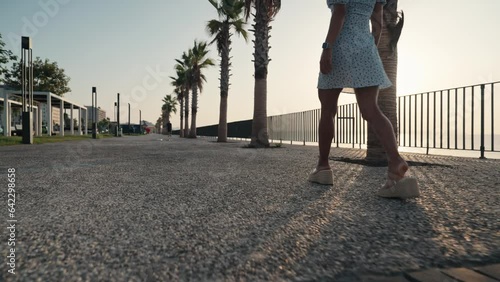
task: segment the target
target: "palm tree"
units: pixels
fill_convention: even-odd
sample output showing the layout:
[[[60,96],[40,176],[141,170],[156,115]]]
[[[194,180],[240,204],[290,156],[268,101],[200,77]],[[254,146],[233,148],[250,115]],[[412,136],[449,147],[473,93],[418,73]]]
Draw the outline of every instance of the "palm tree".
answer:
[[[170,123],[170,118],[172,113],[176,114],[177,110],[177,107],[176,109],[177,104],[177,100],[170,95],[166,95],[163,99],[162,102],[164,103],[162,106],[163,127],[163,131],[162,134],[168,134],[167,129],[167,124]]]
[[[393,85],[389,88],[381,90],[378,97],[378,103],[381,110],[388,118],[391,122],[394,128],[395,134],[397,136],[398,129],[397,118],[397,65],[398,61],[397,44],[401,34],[404,23],[404,15],[401,11],[401,17],[397,10],[398,0],[388,0],[384,8],[384,17],[382,27],[382,33],[378,49],[386,72]],[[372,128],[368,125],[368,132],[367,151],[366,160],[374,162],[387,162],[387,157],[383,148]]]
[[[202,93],[203,87],[203,82],[206,82],[206,78],[202,71],[204,69],[210,66],[214,65],[212,59],[206,57],[209,51],[207,48],[207,42],[198,42],[195,40],[193,49],[190,50],[190,69],[190,73],[192,77],[192,106],[191,123],[191,127],[190,132],[188,138],[196,138],[196,118],[197,114],[198,102],[198,90]]]
[[[161,116],[157,119],[156,123],[155,128],[156,126],[156,133],[160,133],[161,132],[162,116]]]
[[[189,92],[191,88],[192,84],[191,55],[191,49],[187,53],[183,52],[181,59],[176,59],[177,64],[175,66],[176,71],[179,78],[183,86],[182,87],[184,91],[183,95],[185,103],[184,104],[184,131],[183,136],[186,137],[189,135]]]
[[[252,5],[255,9],[253,30],[255,38],[254,45],[255,45],[254,60],[255,73],[254,100],[254,110],[252,128],[252,133],[250,146],[255,147],[269,147],[269,138],[267,130],[267,79],[269,59],[269,33],[271,28],[270,24],[281,8],[281,0],[245,0],[246,19],[248,20]]]
[[[244,22],[240,15],[243,13],[244,4],[243,0],[216,0],[208,0],[218,12],[220,20],[210,20],[207,25],[207,30],[210,35],[215,37],[210,44],[216,42],[218,52],[221,58],[221,64],[220,93],[221,97],[218,133],[218,142],[227,142],[227,111],[229,84],[230,70],[231,62],[230,64],[231,37],[232,35],[230,31],[232,27],[237,34],[240,35],[247,41],[247,32],[244,28]]]
[[[177,100],[179,101],[180,107],[180,137],[184,137],[184,119],[183,121],[184,113],[184,105],[185,97],[190,93],[188,93],[185,81],[186,81],[186,76],[185,71],[181,69],[177,69],[176,72],[177,76],[175,77],[170,77],[172,80],[171,85],[175,87],[174,93],[177,95]]]
[[[183,92],[181,88],[175,88],[174,91],[175,97],[175,101],[179,103],[180,110],[179,108],[180,116],[180,124],[179,137],[183,137],[183,113],[182,113],[184,101],[183,94]]]

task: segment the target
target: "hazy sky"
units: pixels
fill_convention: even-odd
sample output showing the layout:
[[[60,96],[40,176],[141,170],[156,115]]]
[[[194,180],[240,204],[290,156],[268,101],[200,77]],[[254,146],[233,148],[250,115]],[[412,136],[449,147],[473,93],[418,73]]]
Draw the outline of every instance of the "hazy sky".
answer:
[[[138,121],[140,108],[143,119],[153,122],[160,116],[161,98],[173,92],[168,75],[174,76],[174,60],[193,45],[194,39],[210,40],[205,29],[207,21],[217,17],[215,9],[205,0],[0,0],[0,32],[9,49],[20,55],[20,35],[33,37],[33,54],[57,62],[71,78],[70,85],[72,92],[65,96],[71,100],[87,105],[91,104],[91,87],[96,85],[99,95],[99,105],[107,111],[107,116],[113,119],[113,104],[119,91],[122,97],[122,114],[126,114],[126,103],[130,101],[132,106],[132,121]],[[405,25],[399,45],[398,95],[402,95],[500,80],[500,35],[499,0],[399,0],[399,8],[405,11]],[[268,114],[272,115],[319,108],[316,90],[319,58],[331,15],[324,0],[283,0],[281,10],[273,24],[268,82]],[[241,38],[233,36],[233,67],[228,109],[228,121],[252,119],[254,86],[252,57],[253,49],[251,33],[248,44]],[[219,66],[206,71],[207,82],[199,100],[198,126],[218,123],[219,103]],[[211,46],[211,58],[218,59],[215,46]],[[341,102],[351,102],[353,96],[345,94]],[[179,116],[175,115],[172,120],[174,127],[179,125]]]

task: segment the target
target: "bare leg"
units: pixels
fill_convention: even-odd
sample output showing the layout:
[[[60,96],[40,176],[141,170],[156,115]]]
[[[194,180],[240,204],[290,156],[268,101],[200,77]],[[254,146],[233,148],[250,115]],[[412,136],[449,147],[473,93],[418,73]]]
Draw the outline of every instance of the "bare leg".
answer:
[[[319,154],[320,154],[317,166],[317,170],[330,169],[329,160],[329,155],[331,147],[333,136],[334,124],[333,120],[337,110],[337,103],[342,89],[330,89],[328,90],[318,89],[318,93],[321,104],[321,116],[319,126]]]
[[[355,89],[356,96],[359,107],[363,117],[373,128],[383,147],[387,154],[389,167],[388,168],[390,173],[396,174],[401,178],[409,167],[401,156],[400,156],[392,124],[379,108],[377,102],[378,90],[378,86],[374,86],[372,87],[368,87]]]

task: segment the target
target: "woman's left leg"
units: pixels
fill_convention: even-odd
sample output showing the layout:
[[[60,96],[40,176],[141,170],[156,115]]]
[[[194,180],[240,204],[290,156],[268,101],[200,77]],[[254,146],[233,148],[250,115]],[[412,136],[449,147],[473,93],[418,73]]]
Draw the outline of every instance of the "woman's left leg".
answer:
[[[367,87],[355,89],[356,97],[359,107],[363,117],[370,125],[374,130],[382,145],[387,154],[389,167],[388,166],[389,171],[403,177],[408,167],[406,163],[399,153],[393,127],[391,123],[386,116],[382,113],[377,104],[378,90],[378,86],[374,86],[370,87]]]

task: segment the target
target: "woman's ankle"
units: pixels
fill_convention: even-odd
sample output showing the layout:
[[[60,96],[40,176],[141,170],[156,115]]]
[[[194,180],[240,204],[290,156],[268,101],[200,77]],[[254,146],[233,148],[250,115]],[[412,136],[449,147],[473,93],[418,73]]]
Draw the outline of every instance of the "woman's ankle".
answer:
[[[322,170],[331,169],[331,168],[328,161],[324,162],[326,161],[318,161],[318,163],[316,169],[318,170]]]
[[[388,171],[389,173],[394,175],[395,176],[404,177],[405,174],[409,167],[407,163],[402,157],[398,157],[397,159],[393,160],[389,160],[388,165]]]

